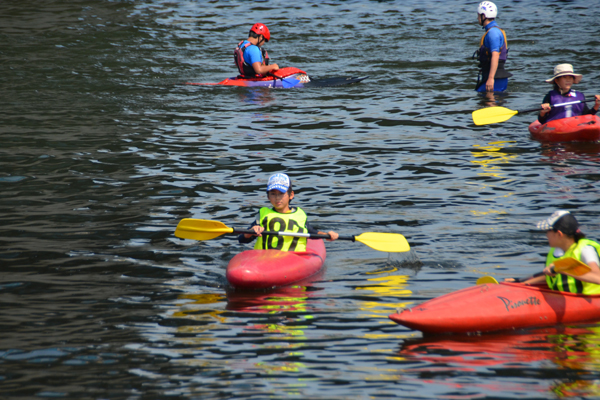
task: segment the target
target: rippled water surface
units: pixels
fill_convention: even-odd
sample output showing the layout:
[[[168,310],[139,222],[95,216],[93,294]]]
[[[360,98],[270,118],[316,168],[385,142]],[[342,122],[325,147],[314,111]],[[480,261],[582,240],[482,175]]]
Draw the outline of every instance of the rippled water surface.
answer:
[[[476,3],[460,1],[207,2],[203,1],[0,1],[0,297],[2,313],[0,343],[0,398],[208,398],[421,399],[597,397],[599,325],[467,338],[424,337],[387,319],[395,310],[474,284],[481,275],[524,276],[541,270],[548,243],[533,224],[560,207],[574,212],[591,238],[600,238],[599,144],[544,144],[530,139],[527,129],[535,114],[518,115],[503,124],[475,127],[470,112],[494,104],[520,110],[536,107],[550,87],[545,82],[556,63],[571,62],[584,78],[578,89],[589,95],[599,92],[597,8],[590,1],[500,1],[499,23],[507,30],[510,48],[508,68],[515,75],[506,94],[490,99],[475,95],[476,62],[470,59],[482,33],[476,22]],[[238,293],[228,290],[224,272],[229,258],[246,248],[229,236],[200,243],[173,237],[178,220],[189,217],[222,221],[230,226],[246,226],[267,200],[263,189],[270,173],[286,171],[294,179],[296,203],[308,211],[312,225],[349,235],[369,231],[402,233],[413,247],[410,253],[389,255],[352,242],[328,243],[326,270],[312,283],[265,293]],[[361,84],[344,87],[280,90],[185,86],[182,82],[216,82],[236,74],[231,51],[256,20],[266,23],[273,34],[267,50],[278,65],[299,67],[315,77],[371,76]]]

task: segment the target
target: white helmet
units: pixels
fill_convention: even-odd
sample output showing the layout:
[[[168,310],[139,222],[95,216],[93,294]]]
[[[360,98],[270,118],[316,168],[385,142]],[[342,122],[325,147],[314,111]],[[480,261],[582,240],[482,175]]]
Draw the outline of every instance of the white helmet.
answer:
[[[483,14],[487,19],[491,19],[496,18],[497,14],[497,8],[495,4],[489,1],[483,1],[478,5],[478,9],[477,10],[478,14]]]

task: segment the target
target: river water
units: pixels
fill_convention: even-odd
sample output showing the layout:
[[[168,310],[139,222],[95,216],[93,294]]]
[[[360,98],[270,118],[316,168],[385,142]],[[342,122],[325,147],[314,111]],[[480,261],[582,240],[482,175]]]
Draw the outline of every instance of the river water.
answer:
[[[476,21],[476,1],[310,1],[294,4],[282,1],[43,1],[0,1],[0,265],[0,398],[145,399],[155,398],[470,399],[537,399],[599,396],[600,324],[464,338],[424,337],[387,319],[394,310],[475,284],[479,276],[524,276],[541,270],[548,242],[533,226],[559,207],[573,211],[591,238],[600,238],[600,144],[545,144],[530,139],[527,129],[535,114],[518,115],[503,124],[476,127],[470,112],[491,104],[522,110],[536,107],[550,87],[544,82],[558,63],[571,62],[584,78],[578,89],[589,95],[600,92],[597,3],[588,1],[511,1],[500,4],[499,23],[508,33],[510,50],[508,68],[514,75],[507,94],[490,99],[475,94],[476,62],[470,59],[482,32]],[[412,252],[392,255],[352,242],[328,243],[326,270],[313,283],[269,293],[231,294],[224,279],[227,260],[245,248],[230,236],[199,243],[173,237],[178,220],[189,217],[222,221],[230,226],[246,226],[266,202],[265,182],[273,172],[288,172],[296,189],[295,203],[308,211],[312,224],[344,234],[391,231],[406,236]],[[371,76],[359,85],[319,89],[278,90],[185,86],[181,82],[216,82],[236,74],[231,51],[256,20],[267,24],[273,36],[267,47],[275,63],[301,68],[314,77]]]

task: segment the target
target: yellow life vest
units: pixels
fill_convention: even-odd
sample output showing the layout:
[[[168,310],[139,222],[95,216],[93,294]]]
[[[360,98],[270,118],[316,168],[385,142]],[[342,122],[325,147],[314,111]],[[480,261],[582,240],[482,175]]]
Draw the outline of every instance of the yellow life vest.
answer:
[[[279,231],[301,233],[306,233],[306,228],[307,216],[301,208],[297,207],[293,212],[285,214],[276,211],[266,207],[260,209],[259,223],[266,231]],[[307,241],[306,237],[277,236],[264,234],[258,237],[254,249],[274,249],[286,251],[297,251],[302,252],[306,251],[306,245]]]
[[[562,274],[556,274],[554,277],[546,276],[546,280],[548,287],[554,290],[575,293],[580,293],[588,295],[595,294],[600,294],[600,285],[592,283],[580,281],[570,276]],[[594,246],[600,255],[600,244],[594,241],[587,239],[581,239],[576,243],[575,243],[567,250],[563,256],[559,257],[554,257],[554,248],[551,248],[546,260],[546,266],[548,266],[558,259],[561,259],[571,257],[581,261],[581,254],[583,249],[587,246]]]

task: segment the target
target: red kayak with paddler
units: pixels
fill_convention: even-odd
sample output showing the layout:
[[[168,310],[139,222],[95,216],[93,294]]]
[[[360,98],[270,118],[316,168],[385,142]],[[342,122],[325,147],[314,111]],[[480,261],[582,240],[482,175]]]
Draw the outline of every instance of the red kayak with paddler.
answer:
[[[255,23],[249,30],[247,39],[240,41],[234,51],[234,62],[240,74],[235,77],[231,77],[216,83],[201,83],[185,82],[186,85],[204,86],[209,85],[249,87],[284,88],[301,88],[339,86],[357,83],[369,77],[338,77],[323,79],[315,79],[307,74],[306,72],[294,67],[279,68],[277,64],[272,63],[263,45],[271,40],[272,36],[268,27],[262,23]]]
[[[509,282],[498,283],[491,277],[483,277],[478,280],[478,285],[447,294],[427,301],[417,306],[400,311],[389,316],[391,320],[401,325],[430,334],[465,334],[502,331],[596,321],[600,320],[600,294],[588,295],[551,290],[544,284],[531,285]],[[583,275],[591,271],[588,266],[573,258],[566,258],[554,262],[554,272],[559,273],[569,273],[575,275]]]
[[[228,265],[226,275],[229,283],[233,288],[248,289],[264,289],[289,285],[303,281],[317,274],[322,270],[326,257],[326,250],[322,239],[330,239],[329,234],[315,234],[271,231],[262,231],[264,235],[296,237],[303,237],[307,239],[307,246],[305,251],[300,252],[273,250],[246,250],[233,257]],[[254,230],[232,228],[219,221],[205,220],[187,218],[180,221],[175,232],[175,236],[186,239],[199,240],[209,240],[225,234],[253,234]],[[362,243],[378,251],[387,252],[405,252],[410,251],[410,247],[403,235],[395,233],[366,232],[356,236],[347,236],[339,235],[337,239]]]
[[[281,88],[307,88],[330,87],[348,85],[358,83],[368,78],[368,76],[361,77],[351,76],[346,76],[318,79],[308,75],[306,72],[294,67],[284,67],[266,76],[258,77],[251,77],[241,76],[231,77],[216,83],[202,83],[186,82],[185,85],[200,86],[227,86],[250,87]]]

